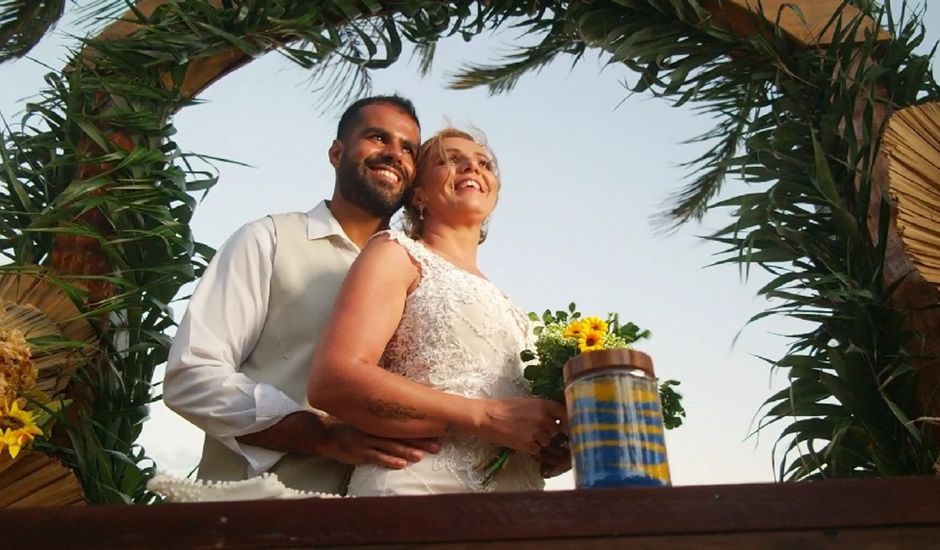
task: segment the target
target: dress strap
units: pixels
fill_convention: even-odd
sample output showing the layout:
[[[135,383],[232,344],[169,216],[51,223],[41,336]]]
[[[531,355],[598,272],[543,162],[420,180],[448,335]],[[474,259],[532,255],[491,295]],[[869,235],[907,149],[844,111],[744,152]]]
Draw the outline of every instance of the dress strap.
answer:
[[[385,233],[390,240],[394,241],[404,248],[409,255],[421,266],[422,271],[432,270],[440,268],[440,261],[439,257],[428,249],[421,243],[407,236],[404,232],[397,230],[388,230],[377,234]]]

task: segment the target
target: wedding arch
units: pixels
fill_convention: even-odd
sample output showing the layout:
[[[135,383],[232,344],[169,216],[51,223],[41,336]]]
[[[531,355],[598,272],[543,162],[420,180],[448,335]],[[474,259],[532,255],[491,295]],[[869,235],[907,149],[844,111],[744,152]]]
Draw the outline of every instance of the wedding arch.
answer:
[[[189,228],[198,193],[216,184],[216,175],[196,169],[174,143],[172,117],[214,81],[266,53],[276,50],[310,71],[331,71],[337,94],[352,91],[364,73],[393,65],[410,42],[429,68],[438,39],[457,34],[469,40],[482,32],[512,25],[538,39],[495,65],[470,66],[454,83],[459,88],[485,86],[495,93],[509,92],[520,77],[562,55],[577,58],[591,48],[636,72],[633,90],[658,96],[677,105],[691,103],[715,116],[715,129],[697,138],[711,144],[708,153],[688,163],[692,176],[662,220],[672,227],[700,217],[713,208],[731,208],[734,222],[709,238],[725,245],[721,261],[763,268],[774,276],[759,292],[780,304],[762,315],[791,315],[812,323],[812,330],[794,337],[788,354],[767,362],[789,373],[789,387],[767,398],[763,423],[786,422],[779,444],[780,479],[926,474],[937,464],[940,328],[937,206],[939,113],[930,103],[940,98],[928,57],[913,53],[925,36],[916,10],[895,11],[869,0],[530,0],[440,1],[422,0],[97,0],[87,4],[116,20],[95,38],[86,40],[62,72],[48,74],[41,101],[29,106],[25,125],[4,132],[0,141],[2,249],[8,260],[0,276],[5,315],[2,329],[22,328],[40,371],[40,386],[48,395],[46,413],[57,418],[54,436],[36,440],[29,457],[0,463],[0,480],[50,471],[23,465],[41,455],[56,457],[74,471],[88,502],[147,502],[153,498],[143,486],[155,468],[135,442],[150,401],[153,370],[166,359],[172,314],[168,306],[182,285],[197,278],[214,251],[195,240]],[[24,55],[62,12],[63,1],[16,2],[0,20],[0,61]],[[745,181],[750,192],[715,202],[722,183],[732,176]],[[37,477],[34,490],[69,477],[58,471]]]

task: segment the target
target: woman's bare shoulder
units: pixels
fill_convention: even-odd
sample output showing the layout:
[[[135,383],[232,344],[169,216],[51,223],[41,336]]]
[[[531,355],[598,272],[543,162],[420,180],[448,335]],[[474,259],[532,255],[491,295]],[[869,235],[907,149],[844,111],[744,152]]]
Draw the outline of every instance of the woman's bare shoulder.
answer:
[[[404,244],[398,241],[395,235],[390,235],[387,231],[373,236],[366,244],[359,256],[358,263],[367,264],[371,267],[381,268],[383,271],[392,269],[411,274],[417,274],[418,270],[416,263]]]
[[[366,244],[362,251],[360,256],[366,254],[393,257],[407,258],[408,253],[404,245],[388,232],[382,232],[372,237]]]

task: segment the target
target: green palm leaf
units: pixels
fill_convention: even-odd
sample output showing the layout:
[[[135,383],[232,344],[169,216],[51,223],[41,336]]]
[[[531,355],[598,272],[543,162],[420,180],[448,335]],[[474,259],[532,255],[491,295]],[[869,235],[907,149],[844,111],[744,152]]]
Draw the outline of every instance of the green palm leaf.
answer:
[[[0,63],[25,56],[59,20],[63,16],[65,5],[65,0],[0,0]]]
[[[25,56],[35,46],[54,28],[66,11],[66,0],[0,0],[0,63]],[[75,5],[74,13],[80,25],[91,29],[100,27],[118,17],[135,2],[128,0],[71,0],[70,4]]]

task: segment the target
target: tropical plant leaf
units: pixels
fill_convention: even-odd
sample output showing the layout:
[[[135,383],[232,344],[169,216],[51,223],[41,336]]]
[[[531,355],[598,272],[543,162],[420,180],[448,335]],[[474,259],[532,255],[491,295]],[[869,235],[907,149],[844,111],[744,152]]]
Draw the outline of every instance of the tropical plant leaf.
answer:
[[[25,56],[59,20],[63,15],[65,7],[65,0],[0,0],[0,63]]]

